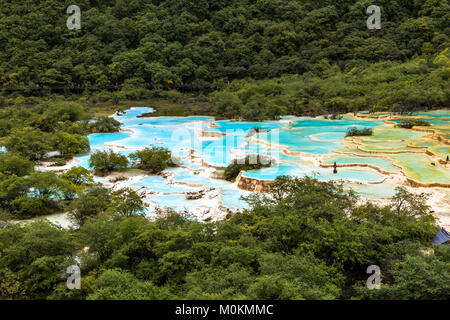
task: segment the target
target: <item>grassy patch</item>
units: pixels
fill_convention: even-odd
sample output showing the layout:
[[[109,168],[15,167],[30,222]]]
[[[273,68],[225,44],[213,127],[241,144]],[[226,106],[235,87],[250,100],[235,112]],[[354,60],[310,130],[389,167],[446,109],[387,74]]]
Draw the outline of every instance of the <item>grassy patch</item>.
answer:
[[[89,112],[95,117],[108,116],[113,114],[118,110],[125,110],[134,107],[151,107],[156,111],[152,113],[144,114],[143,117],[172,116],[191,116],[195,115],[214,116],[214,113],[208,102],[195,100],[192,98],[187,98],[179,102],[175,102],[164,99],[150,99],[134,101],[128,100],[121,101],[118,105],[114,105],[110,102],[97,103],[89,106]]]
[[[155,110],[155,112],[142,115],[145,117],[170,116],[193,116],[197,115],[206,116],[214,116],[214,113],[208,102],[191,100],[190,99],[180,102],[174,102],[167,100],[153,100],[147,102],[146,106],[151,107]]]

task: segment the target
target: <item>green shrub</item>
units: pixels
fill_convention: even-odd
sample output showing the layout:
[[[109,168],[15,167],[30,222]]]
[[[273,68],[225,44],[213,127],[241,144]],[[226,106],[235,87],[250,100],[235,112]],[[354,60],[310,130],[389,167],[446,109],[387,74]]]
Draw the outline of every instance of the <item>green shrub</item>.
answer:
[[[430,125],[427,121],[419,119],[404,119],[406,120],[401,120],[399,124],[397,126],[402,128],[409,129],[413,128],[415,126],[430,126]]]
[[[7,175],[25,176],[29,174],[33,171],[34,167],[33,162],[14,154],[6,153],[0,153],[0,173]]]
[[[48,214],[51,212],[47,207],[43,199],[31,197],[22,197],[16,199],[11,202],[11,206],[15,209],[14,213],[18,215],[22,218],[26,218],[31,217]]]
[[[4,144],[7,150],[12,152],[17,153],[26,158],[30,160],[39,160],[43,158],[45,154],[53,149],[52,142],[49,136],[49,134],[38,129],[30,127],[25,127],[21,128],[17,128],[11,131],[10,135],[5,139]]]
[[[118,132],[120,128],[121,123],[118,121],[110,117],[105,116],[101,116],[103,117],[99,117],[95,122],[89,123],[88,127],[90,132],[93,133],[107,133]]]
[[[327,117],[326,115],[326,119],[335,120],[342,120],[343,116],[338,114],[333,114]]]
[[[97,173],[104,174],[107,172],[126,168],[128,166],[129,162],[126,156],[116,153],[111,150],[106,151],[97,151],[91,154],[89,161],[89,166],[93,168]]]
[[[246,156],[245,159],[236,159],[229,165],[227,167],[224,172],[224,176],[226,180],[230,181],[234,181],[241,171],[252,170],[259,169],[265,167],[270,167],[272,162],[266,163],[267,161],[262,162],[260,156],[256,156],[256,163],[255,161],[255,157]]]
[[[93,178],[90,173],[90,171],[82,167],[73,167],[66,172],[62,174],[61,175],[61,179],[62,178],[69,181],[74,184],[77,185],[89,184],[93,182]]]
[[[72,134],[65,132],[61,131],[57,131],[52,138],[54,142],[54,149],[60,152],[63,157],[67,158],[71,158],[73,155],[88,152],[90,149],[89,139],[85,136],[77,134]]]
[[[52,164],[49,166],[54,166],[58,167],[63,166],[67,163],[67,159],[58,157],[56,158],[52,158]]]
[[[153,146],[150,148],[146,148],[142,150],[129,154],[129,158],[137,162],[136,167],[150,172],[156,174],[166,169],[170,166],[175,166],[175,164],[172,160],[171,153],[168,149],[160,147]]]
[[[265,133],[271,131],[267,129],[266,129],[256,126],[254,127],[252,127],[248,132],[246,136],[249,137],[255,134],[261,133]]]
[[[113,192],[111,200],[111,204],[114,211],[115,212],[128,217],[135,215],[141,214],[145,211],[145,206],[143,201],[140,195],[138,195],[135,191],[130,188],[124,188]]]
[[[85,223],[88,218],[96,215],[103,212],[107,209],[111,202],[111,192],[108,188],[93,186],[95,187],[90,187],[79,193],[78,197],[71,203],[70,208],[71,209],[69,215],[74,222],[79,226],[81,226]]]
[[[347,131],[346,133],[346,137],[353,136],[370,136],[373,134],[373,130],[371,128],[367,128],[359,129],[355,127],[350,127]]]

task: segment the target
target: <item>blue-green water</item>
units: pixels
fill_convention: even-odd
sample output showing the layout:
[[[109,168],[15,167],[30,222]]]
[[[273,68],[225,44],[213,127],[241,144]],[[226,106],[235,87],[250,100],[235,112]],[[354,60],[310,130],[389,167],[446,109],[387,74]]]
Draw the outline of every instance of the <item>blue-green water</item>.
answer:
[[[400,172],[400,168],[393,165],[392,162],[386,159],[373,157],[365,157],[345,156],[335,156],[326,158],[324,162],[327,164],[332,164],[335,162],[339,164],[371,164],[390,172]]]
[[[348,185],[356,188],[360,195],[375,198],[391,197],[395,186],[382,187],[387,184],[366,184],[382,182],[386,177],[373,169],[359,167],[339,168],[335,175],[332,168],[321,168],[301,155],[306,154],[313,156],[323,156],[324,163],[331,164],[335,161],[340,164],[354,163],[373,164],[391,172],[400,172],[399,168],[392,165],[392,160],[373,157],[359,157],[348,155],[333,155],[333,151],[345,149],[344,136],[349,127],[368,128],[375,129],[383,125],[383,120],[329,120],[310,118],[284,117],[279,121],[253,122],[234,122],[227,120],[216,121],[210,117],[193,116],[187,117],[163,117],[139,118],[139,114],[151,112],[151,108],[143,107],[130,109],[123,116],[113,116],[122,123],[122,132],[90,135],[91,152],[96,150],[111,149],[125,155],[140,149],[153,145],[165,147],[171,150],[173,155],[179,159],[182,167],[168,169],[167,173],[171,176],[170,181],[160,176],[151,176],[143,177],[131,183],[124,181],[121,185],[139,188],[152,192],[145,200],[155,206],[170,207],[180,211],[208,208],[208,201],[186,200],[185,193],[199,190],[203,187],[216,189],[222,205],[232,209],[246,208],[246,202],[239,198],[250,193],[239,189],[229,181],[210,178],[210,174],[215,170],[203,167],[201,161],[217,167],[226,167],[233,159],[252,154],[259,154],[269,156],[276,161],[273,166],[259,170],[244,172],[242,176],[264,180],[272,180],[281,175],[287,175],[299,177],[310,176],[324,181],[342,179],[348,181]],[[77,156],[78,165],[88,168],[89,154]],[[267,130],[249,137],[249,130],[255,126]],[[415,138],[425,134],[405,131],[400,134]],[[389,134],[383,131],[373,139],[389,138]],[[284,154],[282,150],[301,153],[297,156]],[[201,132],[216,132],[213,137],[205,137]],[[448,121],[444,116],[436,116],[434,121]],[[376,150],[378,144],[375,140],[372,144]]]
[[[332,168],[317,168],[313,169],[309,166],[305,164],[285,164],[284,163],[268,168],[264,168],[260,170],[250,171],[243,173],[243,176],[251,178],[255,178],[265,180],[273,180],[282,175],[301,177],[310,176],[322,181],[343,179],[352,180],[356,180],[364,182],[370,182],[370,183],[383,181],[384,176],[377,172],[356,168],[338,168],[337,174],[334,174]]]

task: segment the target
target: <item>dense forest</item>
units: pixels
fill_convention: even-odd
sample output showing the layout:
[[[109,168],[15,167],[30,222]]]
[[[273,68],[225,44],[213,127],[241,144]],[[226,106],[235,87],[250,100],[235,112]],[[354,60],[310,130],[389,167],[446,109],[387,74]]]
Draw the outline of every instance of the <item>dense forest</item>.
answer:
[[[366,28],[367,8],[372,3],[366,0],[356,1],[290,1],[286,0],[270,1],[143,1],[77,1],[81,10],[81,30],[70,30],[65,26],[68,15],[65,11],[70,1],[20,1],[20,3],[0,0],[0,85],[3,91],[2,103],[11,103],[7,97],[47,95],[51,92],[97,94],[94,100],[115,101],[119,99],[139,99],[162,96],[177,99],[181,98],[177,92],[196,91],[202,96],[211,93],[212,112],[219,116],[255,120],[274,118],[284,114],[314,114],[367,110],[382,110],[409,111],[421,107],[433,108],[449,106],[450,55],[448,51],[450,31],[450,4],[445,0],[408,1],[404,0],[380,1],[382,26],[378,31]]]
[[[403,62],[415,56],[429,58],[444,50],[449,44],[450,5],[447,0],[379,0],[375,3],[382,8],[382,29],[369,31],[366,26],[366,9],[373,2],[346,0],[307,0],[209,1],[111,0],[107,1],[81,0],[76,3],[81,9],[82,24],[80,30],[70,30],[65,26],[68,15],[65,11],[71,1],[40,1],[27,0],[19,2],[0,1],[0,69],[2,87],[34,88],[36,84],[43,86],[64,86],[71,83],[86,84],[102,90],[116,83],[139,83],[150,82],[155,86],[174,86],[195,81],[221,87],[225,81],[250,77],[258,79],[278,77],[284,74],[300,74],[309,73],[325,75],[333,65],[344,72],[367,67],[370,63],[390,61]]]
[[[0,299],[446,299],[450,298],[449,246],[430,246],[430,240],[438,229],[424,195],[412,195],[401,187],[385,207],[361,203],[352,193],[344,192],[342,185],[307,179],[278,178],[266,193],[248,197],[250,208],[214,223],[202,223],[169,210],[154,222],[143,217],[144,204],[139,194],[130,189],[112,191],[95,183],[89,170],[77,166],[63,173],[38,171],[35,165],[48,158],[60,166],[73,156],[91,150],[87,134],[119,131],[120,123],[106,116],[134,101],[168,101],[178,104],[180,114],[206,114],[229,119],[259,121],[287,115],[339,114],[364,110],[404,112],[450,106],[450,3],[446,0],[333,0],[176,0],[85,0],[71,1],[37,0],[10,1],[0,0],[0,219]],[[168,149],[146,148],[127,157],[106,151],[93,153],[90,160],[97,174],[105,174],[132,164],[153,175],[173,165]],[[76,225],[66,230],[45,221],[17,221],[57,212],[69,212]],[[67,290],[65,268],[79,262],[82,270],[82,290]],[[367,265],[379,265],[382,270],[382,289],[366,289]],[[366,10],[372,3],[381,6],[382,29],[368,31]],[[81,30],[68,30],[66,8],[73,3],[81,8]],[[240,168],[231,166],[226,174],[231,181]]]
[[[111,195],[108,189],[93,187],[86,189],[76,207],[78,211],[90,211],[91,215],[78,230],[64,230],[45,221],[22,225],[0,220],[0,299],[17,299],[340,299],[347,298],[370,299],[449,299],[450,278],[449,269],[450,246],[430,247],[429,241],[437,229],[422,196],[411,195],[400,188],[389,206],[358,205],[352,194],[344,193],[339,185],[308,179],[299,180],[280,176],[267,194],[250,196],[251,208],[224,221],[215,223],[202,223],[177,214],[169,214],[153,222],[132,210],[125,210],[129,205],[117,205],[117,195]],[[64,270],[77,261],[81,261],[82,283],[81,290],[67,290]],[[366,286],[366,267],[373,264],[380,266],[382,273],[381,290],[369,290]]]
[[[113,191],[95,183],[90,171],[81,167],[74,167],[62,173],[44,172],[34,169],[35,161],[45,157],[45,152],[56,150],[60,155],[52,159],[58,163],[90,147],[85,134],[117,129],[117,124],[102,117],[92,123],[85,120],[89,116],[81,104],[56,102],[25,108],[14,106],[4,108],[0,114],[3,136],[1,142],[8,147],[8,152],[0,152],[0,299],[349,299],[448,299],[450,287],[449,261],[450,250],[448,246],[430,246],[430,240],[438,229],[431,211],[425,204],[426,196],[410,194],[401,188],[385,207],[359,203],[357,198],[337,184],[321,182],[308,178],[303,180],[280,177],[265,194],[248,197],[250,209],[230,216],[223,221],[214,223],[197,222],[187,215],[167,211],[155,222],[143,217],[144,204],[139,193],[127,188]],[[153,173],[167,168],[170,154],[165,148],[147,148],[130,155],[140,169]],[[90,159],[94,168],[101,173],[125,167],[128,162],[127,157],[109,152],[94,152]],[[69,212],[76,228],[64,229],[48,222],[17,222],[22,219],[55,212]],[[82,272],[82,290],[67,290],[65,268],[79,262]],[[365,286],[367,265],[380,265],[382,272],[382,290],[368,290]]]
[[[117,130],[117,123],[102,117],[94,121],[87,121],[89,114],[80,103],[58,101],[29,107],[10,106],[3,109],[0,114],[2,133],[1,143],[9,150],[0,154],[0,299],[349,299],[448,299],[450,287],[450,247],[430,246],[430,240],[438,229],[431,211],[425,204],[426,195],[414,195],[401,188],[385,207],[359,203],[354,194],[344,192],[340,185],[308,179],[303,180],[280,177],[265,194],[248,197],[250,209],[230,216],[223,221],[214,223],[197,222],[187,215],[168,211],[155,221],[150,221],[143,216],[144,204],[139,193],[127,188],[113,191],[95,183],[90,171],[81,167],[74,167],[64,173],[44,172],[34,169],[35,161],[45,158],[45,153],[56,150],[59,154],[51,160],[59,163],[90,147],[85,135],[91,132],[108,132]],[[170,152],[160,148],[147,148],[130,155],[140,169],[153,173],[167,168]],[[110,152],[93,152],[90,161],[99,174],[126,167],[129,160],[124,156]],[[16,223],[22,219],[49,214],[55,212],[69,212],[76,228],[64,229],[48,222]],[[82,290],[67,290],[65,268],[79,262],[82,272]],[[365,285],[367,265],[379,265],[382,271],[382,290],[368,290]]]

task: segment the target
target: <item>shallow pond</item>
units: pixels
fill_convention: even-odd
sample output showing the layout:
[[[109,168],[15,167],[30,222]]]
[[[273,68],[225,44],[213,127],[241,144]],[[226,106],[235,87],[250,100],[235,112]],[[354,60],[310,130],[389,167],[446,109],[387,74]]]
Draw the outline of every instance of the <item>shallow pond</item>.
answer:
[[[416,151],[421,149],[411,149],[410,145],[430,148],[443,157],[450,150],[447,146],[433,140],[426,139],[427,133],[397,128],[384,124],[384,120],[357,120],[346,117],[342,120],[327,120],[316,118],[283,117],[280,121],[252,122],[234,122],[227,120],[216,121],[210,117],[193,116],[189,117],[155,117],[139,118],[141,114],[151,112],[151,108],[144,107],[128,109],[122,116],[113,116],[122,123],[122,132],[106,134],[93,134],[89,136],[91,150],[111,149],[125,155],[151,145],[166,147],[181,160],[182,167],[167,169],[170,180],[157,176],[148,176],[135,180],[131,183],[123,182],[123,186],[139,187],[152,192],[147,200],[154,206],[170,207],[180,211],[197,209],[205,211],[208,207],[208,201],[187,200],[184,193],[199,190],[203,187],[214,188],[219,192],[210,203],[233,209],[240,209],[246,207],[246,202],[239,197],[250,193],[239,189],[230,182],[209,177],[215,169],[205,169],[201,162],[218,167],[225,167],[234,159],[243,157],[250,154],[260,154],[269,156],[276,161],[272,167],[244,172],[242,176],[263,180],[272,180],[281,175],[288,175],[300,177],[308,176],[323,180],[345,180],[347,187],[354,189],[360,195],[371,198],[384,198],[393,196],[395,185],[380,182],[384,181],[386,176],[369,167],[341,167],[335,175],[332,168],[323,168],[318,165],[318,161],[328,164],[371,164],[389,172],[400,173],[400,165],[406,174],[419,181],[428,182],[450,182],[449,168],[440,165],[432,166],[428,157],[424,154],[401,153],[397,154],[388,154],[393,151]],[[349,127],[354,127],[375,129],[372,137],[355,137],[357,144],[345,139],[345,134]],[[449,114],[445,112],[419,114],[447,130]],[[88,168],[89,154],[77,156],[78,165]],[[250,134],[251,129],[255,127],[261,128],[258,133]],[[348,154],[334,153],[338,150]]]

